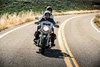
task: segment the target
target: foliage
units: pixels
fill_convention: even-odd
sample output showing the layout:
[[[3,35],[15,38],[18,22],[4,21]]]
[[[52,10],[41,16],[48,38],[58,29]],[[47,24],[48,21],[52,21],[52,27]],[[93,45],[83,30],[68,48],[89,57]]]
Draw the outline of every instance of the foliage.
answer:
[[[97,14],[94,20],[94,22],[100,29],[100,14]]]
[[[31,11],[32,10],[34,12],[38,12],[42,13],[45,9],[45,7],[49,5],[53,7],[53,9],[54,9],[59,12],[67,10],[83,10],[90,9],[94,9],[92,5],[91,7],[91,1],[90,3],[91,0],[88,1],[84,0],[0,0],[0,5],[1,3],[0,8],[0,15],[4,13],[14,13],[14,12],[18,13],[22,11]]]

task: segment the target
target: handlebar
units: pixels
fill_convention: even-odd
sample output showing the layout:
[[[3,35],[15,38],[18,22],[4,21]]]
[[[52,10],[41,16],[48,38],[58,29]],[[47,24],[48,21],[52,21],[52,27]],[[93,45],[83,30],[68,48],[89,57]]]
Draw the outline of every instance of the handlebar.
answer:
[[[38,22],[35,22],[35,24],[38,24]]]
[[[55,24],[54,27],[59,28],[59,25]],[[36,22],[34,23],[38,25],[40,23]]]
[[[59,28],[59,25],[54,25],[54,27]]]

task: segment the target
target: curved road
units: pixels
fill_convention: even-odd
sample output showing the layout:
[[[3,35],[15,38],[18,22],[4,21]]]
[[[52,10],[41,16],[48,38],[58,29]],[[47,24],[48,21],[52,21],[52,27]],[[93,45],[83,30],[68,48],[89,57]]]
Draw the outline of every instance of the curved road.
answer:
[[[34,45],[33,40],[34,36],[33,36],[36,29],[36,25],[33,24],[35,23],[28,23],[28,25],[24,26],[20,26],[20,28],[16,29],[17,27],[7,29],[1,32],[0,33],[0,67],[64,67],[68,66],[65,62],[67,61],[63,59],[66,57],[63,52],[60,48],[61,45],[62,47],[62,44],[59,44],[58,39],[55,42],[56,46],[51,49],[50,51],[48,48],[45,54],[46,55],[41,55],[38,51],[39,48]],[[91,24],[91,20],[96,14],[82,14],[78,15],[69,15],[59,16],[55,17],[55,20],[62,22],[61,23],[70,18],[73,17],[77,17],[67,21],[65,26],[63,31],[64,31],[67,43],[72,53],[75,58],[76,61],[80,67],[100,67],[100,33],[99,33],[95,30]],[[58,31],[58,29],[55,29],[55,33],[59,36]],[[10,30],[14,29],[13,30],[13,31]],[[78,17],[75,16],[80,16]],[[8,32],[10,33],[5,33]]]
[[[66,26],[64,30],[65,32],[65,36],[67,37],[67,41],[68,45],[77,61],[80,67],[100,67],[100,32],[96,31],[95,28],[94,29],[91,23],[92,23],[91,21],[95,15],[96,14],[89,14],[85,15],[79,16],[75,18],[73,18],[73,19],[66,23]]]

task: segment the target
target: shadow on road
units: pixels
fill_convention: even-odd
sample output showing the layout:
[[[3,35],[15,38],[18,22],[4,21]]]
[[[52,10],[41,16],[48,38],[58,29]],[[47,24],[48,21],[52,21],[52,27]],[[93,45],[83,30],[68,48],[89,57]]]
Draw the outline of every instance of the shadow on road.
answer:
[[[57,49],[46,49],[44,56],[52,58],[61,58],[61,59],[65,57],[71,57],[66,53],[62,53],[61,50]],[[39,53],[38,51],[37,53]]]
[[[57,49],[46,49],[46,51],[44,55],[44,56],[54,58],[63,58],[63,52],[62,54],[61,50]]]

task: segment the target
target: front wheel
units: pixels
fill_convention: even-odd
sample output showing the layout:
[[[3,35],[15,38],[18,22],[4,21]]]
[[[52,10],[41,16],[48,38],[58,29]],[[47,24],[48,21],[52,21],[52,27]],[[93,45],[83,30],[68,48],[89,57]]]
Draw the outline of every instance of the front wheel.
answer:
[[[45,37],[42,39],[41,46],[41,52],[40,50],[41,54],[44,54],[46,45],[46,41],[47,41]]]

